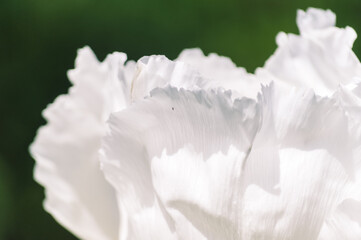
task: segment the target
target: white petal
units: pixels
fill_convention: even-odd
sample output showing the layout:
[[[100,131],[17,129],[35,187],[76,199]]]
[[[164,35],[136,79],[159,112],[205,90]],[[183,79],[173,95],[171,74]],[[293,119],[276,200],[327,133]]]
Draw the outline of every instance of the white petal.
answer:
[[[118,111],[127,106],[130,91],[129,84],[129,77],[133,68],[132,64],[124,66],[126,55],[121,53],[110,54],[103,63],[99,63],[90,48],[86,47],[78,51],[75,70],[69,71],[69,78],[74,85],[67,95],[60,96],[43,112],[48,124],[40,129],[31,148],[32,155],[36,161],[35,170],[35,179],[44,186],[46,195],[45,208],[50,213],[63,225],[77,236],[84,239],[118,239],[119,216],[115,193],[105,178],[99,167],[98,154],[101,139],[105,131],[105,121],[112,111]]]
[[[161,236],[163,240],[175,236],[189,238],[209,237],[222,211],[227,212],[227,203],[217,203],[217,199],[227,198],[220,193],[227,193],[227,197],[234,193],[226,185],[234,187],[233,183],[237,177],[232,175],[228,179],[227,175],[233,173],[239,174],[239,168],[232,168],[240,165],[249,151],[254,136],[257,130],[258,108],[254,101],[246,99],[238,100],[233,103],[228,93],[214,92],[207,93],[203,91],[192,92],[170,88],[154,90],[148,99],[138,102],[128,109],[112,115],[109,122],[110,128],[109,136],[105,138],[103,148],[103,169],[107,178],[117,190],[119,203],[126,209],[129,220],[129,238],[133,239],[138,234],[136,229],[144,229],[151,236]],[[203,230],[193,226],[193,220],[203,221],[208,215],[213,217],[212,224],[206,225]],[[139,215],[148,218],[147,212],[153,217],[160,216],[157,228],[148,222],[139,220]],[[193,208],[204,215],[186,216],[189,208],[193,203],[198,203]],[[179,150],[190,145],[193,151],[189,152],[185,149],[183,153],[190,158],[186,161],[182,161],[182,154]],[[206,202],[197,202],[197,196],[202,193],[208,195]],[[202,182],[197,183],[196,175],[198,170],[202,171]],[[209,163],[202,163],[200,152],[205,160],[216,154]],[[180,155],[175,156],[173,164],[168,156],[179,152]],[[197,191],[185,190],[194,183]],[[234,234],[225,222],[225,231]],[[228,150],[231,145],[238,150]],[[213,175],[207,173],[211,168]],[[186,208],[183,212],[182,201]],[[177,175],[177,166],[181,167]],[[208,183],[205,189],[203,183]],[[208,205],[202,205],[208,201]]]
[[[321,231],[319,238],[321,240],[334,240],[343,239],[352,240],[356,240],[360,239],[361,233],[361,214],[360,216],[361,209],[361,202],[353,200],[348,199],[340,204],[339,206],[331,217],[327,219]]]
[[[304,151],[293,148],[281,149],[279,153],[280,169],[280,182],[278,186],[280,190],[279,194],[272,193],[268,192],[256,185],[250,184],[246,189],[244,195],[244,207],[242,217],[242,224],[245,239],[317,239],[320,230],[325,219],[336,206],[342,195],[342,189],[346,183],[347,177],[342,167],[333,156],[324,150],[316,150]]]
[[[313,31],[314,30],[319,30],[324,29],[335,26],[336,22],[336,16],[332,11],[328,10],[324,10],[312,8],[308,8],[306,13],[302,10],[298,10],[297,13],[297,24],[299,29],[301,33],[302,34]]]
[[[132,101],[140,100],[149,95],[152,90],[158,87],[164,87],[168,85],[179,88],[183,88],[191,90],[196,89],[205,84],[201,83],[205,81],[199,73],[182,62],[175,62],[168,59],[164,56],[152,55],[154,56],[145,57],[141,58],[137,63],[137,72],[132,82],[131,97]]]
[[[129,238],[144,239],[138,232],[142,228],[150,236],[166,239],[180,238],[191,239],[223,238],[230,239],[316,239],[330,231],[329,220],[342,221],[336,213],[341,204],[355,194],[353,177],[355,173],[353,152],[357,146],[350,134],[345,113],[334,99],[318,98],[310,91],[292,91],[284,92],[278,88],[269,87],[264,89],[259,100],[263,107],[262,119],[259,118],[257,105],[251,100],[243,99],[234,103],[224,94],[206,94],[202,92],[194,93],[170,88],[154,91],[152,97],[137,103],[131,108],[113,115],[110,121],[110,132],[103,145],[103,167],[107,178],[117,190],[119,203],[125,207],[128,216]],[[155,229],[146,219],[159,218],[159,224]]]
[[[244,168],[245,176],[243,191],[242,227],[245,239],[317,239],[326,220],[332,218],[338,205],[349,196],[349,190],[353,185],[354,165],[353,152],[357,146],[354,138],[350,135],[345,114],[342,108],[337,106],[337,101],[325,98],[319,99],[310,91],[299,91],[279,92],[271,87],[263,90],[261,102],[263,107],[262,126],[255,139],[250,153]],[[266,171],[274,171],[273,175]]]
[[[341,85],[332,97],[336,100],[338,105],[344,109],[347,115],[349,132],[351,133],[351,137],[357,142],[357,146],[353,152],[354,158],[353,167],[354,171],[353,173],[354,181],[361,186],[361,160],[359,156],[361,156],[361,126],[360,122],[361,114],[361,93],[360,91],[361,87],[361,83],[350,84],[345,86]]]
[[[222,88],[226,90],[231,90],[233,99],[245,97],[256,99],[257,94],[260,90],[260,86],[259,82],[253,75],[249,74],[242,68],[238,68],[230,59],[213,54],[207,57],[198,49],[183,51],[175,61],[171,61],[164,56],[159,56],[155,55],[141,58],[137,63],[137,73],[132,82],[132,92],[131,97],[134,102],[147,96],[155,88],[160,87],[164,87],[168,85],[178,88],[183,88],[189,90],[197,90],[201,89],[205,90]]]
[[[239,201],[239,191],[242,181],[242,168],[248,153],[231,146],[226,154],[221,152],[215,153],[208,157],[194,150],[193,146],[188,146],[181,149],[173,155],[168,155],[165,151],[160,158],[157,157],[152,160],[153,183],[159,196],[165,203],[166,208],[174,220],[176,230],[180,239],[241,239],[241,233],[237,226],[239,216],[236,212],[243,202]]]
[[[201,73],[201,75],[207,79],[203,86],[199,86],[203,89],[209,89],[222,87],[227,90],[232,90],[234,98],[246,97],[256,99],[257,94],[260,90],[260,85],[258,80],[252,75],[247,73],[245,69],[237,66],[228,58],[212,53],[207,56],[206,57],[200,49],[187,49],[182,52],[176,60],[187,63]]]
[[[334,27],[335,19],[335,15],[329,10],[325,11],[311,8],[306,12],[298,11],[297,21],[301,34],[300,36],[291,34],[280,33],[277,37],[278,48],[274,54],[267,61],[264,68],[257,69],[256,75],[266,81],[274,80],[283,84],[298,87],[303,86],[314,89],[318,95],[329,96],[338,88],[339,84],[348,84],[354,81],[355,76],[361,77],[361,66],[359,61],[351,49],[356,36],[355,32],[351,27],[341,28]]]

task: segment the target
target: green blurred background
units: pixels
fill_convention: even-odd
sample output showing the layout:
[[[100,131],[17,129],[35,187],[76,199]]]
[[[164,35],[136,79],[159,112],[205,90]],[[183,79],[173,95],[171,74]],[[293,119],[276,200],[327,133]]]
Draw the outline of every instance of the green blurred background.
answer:
[[[231,57],[236,64],[244,67],[252,73],[257,66],[263,66],[265,60],[272,54],[276,47],[274,39],[278,31],[297,32],[295,20],[297,8],[305,9],[310,6],[330,9],[337,13],[337,26],[351,25],[357,32],[361,33],[361,1],[355,0],[292,1],[256,0],[243,1],[227,0],[218,1],[174,0],[102,0],[0,0],[0,240],[76,239],[54,221],[52,217],[43,210],[42,203],[44,196],[42,187],[35,183],[32,176],[34,162],[29,155],[28,146],[32,141],[38,127],[45,123],[41,116],[41,111],[60,94],[66,93],[70,85],[66,77],[66,71],[73,67],[77,49],[86,45],[90,46],[102,61],[108,52],[121,51],[128,54],[129,59],[137,59],[143,55],[164,54],[173,60],[184,48],[199,47],[206,53],[214,52]],[[353,46],[357,55],[361,56],[361,39]]]

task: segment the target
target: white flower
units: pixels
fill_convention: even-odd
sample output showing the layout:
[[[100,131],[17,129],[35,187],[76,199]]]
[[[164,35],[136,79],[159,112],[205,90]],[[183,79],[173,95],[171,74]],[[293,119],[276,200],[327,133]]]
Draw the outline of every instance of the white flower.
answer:
[[[288,239],[361,239],[361,89],[360,85],[361,65],[351,48],[356,35],[350,27],[343,29],[335,27],[335,15],[329,10],[309,9],[298,13],[297,21],[301,34],[297,35],[280,33],[277,38],[278,50],[255,75],[247,73],[243,68],[238,68],[227,58],[212,54],[206,56],[198,49],[184,50],[174,62],[163,56],[142,57],[138,62],[127,61],[124,53],[112,53],[100,64],[88,47],[79,50],[75,69],[68,73],[73,86],[67,95],[61,96],[43,112],[48,124],[40,129],[30,151],[36,161],[35,179],[46,188],[45,208],[62,225],[79,237],[85,239]]]

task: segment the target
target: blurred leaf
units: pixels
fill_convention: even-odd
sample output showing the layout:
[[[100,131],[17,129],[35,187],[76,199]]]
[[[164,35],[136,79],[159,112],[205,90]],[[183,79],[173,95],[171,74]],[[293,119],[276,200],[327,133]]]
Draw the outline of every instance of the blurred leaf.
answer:
[[[11,184],[8,173],[8,169],[5,162],[4,161],[0,155],[0,239],[4,239],[5,237],[5,231],[11,222],[10,221],[9,215],[11,211],[11,205],[10,196],[11,198],[10,189]]]

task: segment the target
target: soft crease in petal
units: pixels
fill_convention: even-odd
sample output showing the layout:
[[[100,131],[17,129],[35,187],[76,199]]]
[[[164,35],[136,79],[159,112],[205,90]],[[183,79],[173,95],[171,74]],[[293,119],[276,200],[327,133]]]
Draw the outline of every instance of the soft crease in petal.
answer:
[[[100,169],[98,154],[101,139],[105,131],[105,121],[112,111],[118,111],[126,107],[129,103],[128,99],[130,92],[130,81],[129,77],[133,68],[132,62],[124,66],[126,55],[122,53],[114,53],[108,56],[104,62],[99,63],[90,48],[86,47],[78,51],[75,69],[68,72],[69,78],[74,85],[70,89],[68,94],[60,96],[43,112],[44,116],[48,123],[40,129],[30,149],[32,155],[36,161],[34,174],[35,178],[45,189],[46,198],[44,204],[46,210],[58,221],[77,236],[84,239],[117,239],[120,221],[115,193],[113,189],[105,179]]]
[[[173,88],[155,89],[149,98],[135,103],[131,108],[112,115],[109,123],[110,131],[103,144],[103,169],[107,178],[117,190],[119,204],[124,205],[128,216],[128,231],[130,239],[143,239],[137,229],[149,228],[145,231],[152,236],[167,238],[215,239],[223,237],[230,239],[318,239],[329,220],[334,217],[341,203],[351,198],[350,193],[355,186],[353,166],[355,162],[353,152],[357,146],[354,138],[350,136],[346,114],[335,99],[318,97],[310,90],[298,90],[286,91],[277,85],[264,88],[259,96],[259,103],[262,108],[260,116],[258,104],[248,98],[234,101],[225,93],[190,92]],[[155,230],[144,219],[157,217],[162,220]],[[141,119],[144,121],[132,121],[132,119]]]
[[[231,212],[233,202],[229,199],[223,203],[222,200],[234,194],[233,188],[239,179],[242,162],[248,153],[257,129],[258,108],[255,101],[248,99],[237,100],[233,103],[229,92],[222,92],[190,91],[168,87],[164,89],[156,89],[152,92],[150,97],[138,102],[128,109],[112,115],[109,122],[110,131],[103,144],[103,170],[107,178],[117,190],[119,203],[125,206],[128,213],[129,239],[142,239],[136,229],[147,229],[146,232],[153,232],[150,237],[163,231],[162,239],[173,237],[197,238],[206,238],[217,232],[214,228],[218,223],[222,223],[224,228],[219,227],[219,236],[226,232],[230,237],[238,234],[237,229],[233,229],[231,221],[227,217]],[[163,216],[156,229],[149,229],[153,226],[134,218],[140,216],[147,217],[147,212],[153,216]],[[198,225],[208,218],[210,225],[204,224],[201,230]],[[200,170],[202,175],[196,177]],[[227,193],[227,197],[222,195]],[[190,208],[195,210],[190,212]]]
[[[326,220],[321,231],[318,240],[336,240],[341,239],[356,240],[360,239],[361,233],[361,221],[360,216],[361,206],[361,202],[349,199],[347,199],[340,204],[334,212],[332,216],[326,219]]]
[[[328,98],[317,98],[311,90],[296,90],[285,92],[279,88],[271,86],[262,90],[261,106],[263,107],[262,126],[256,137],[247,161],[245,165],[245,180],[242,189],[244,201],[242,219],[242,226],[245,239],[317,239],[326,220],[333,217],[335,210],[342,201],[348,198],[348,191],[354,184],[353,178],[354,174],[353,164],[354,158],[353,152],[357,145],[354,138],[350,136],[347,120],[344,110],[338,106],[336,100]],[[277,170],[278,184],[267,186],[265,182],[277,183],[277,178],[269,174],[264,174],[263,182],[253,178],[259,176],[259,168],[263,169],[263,163],[272,171]],[[272,167],[267,164],[269,160],[273,161]],[[267,137],[270,141],[258,141]]]
[[[166,207],[175,222],[175,227],[177,231],[178,235],[181,239],[239,239],[241,236],[241,232],[237,225],[239,218],[237,211],[241,207],[241,202],[237,200],[242,178],[242,167],[247,157],[248,152],[245,152],[231,145],[227,153],[218,152],[208,157],[196,151],[190,146],[186,146],[174,154],[171,155],[164,151],[162,156],[152,159],[152,169],[154,185],[157,192],[162,200],[166,203]]]

